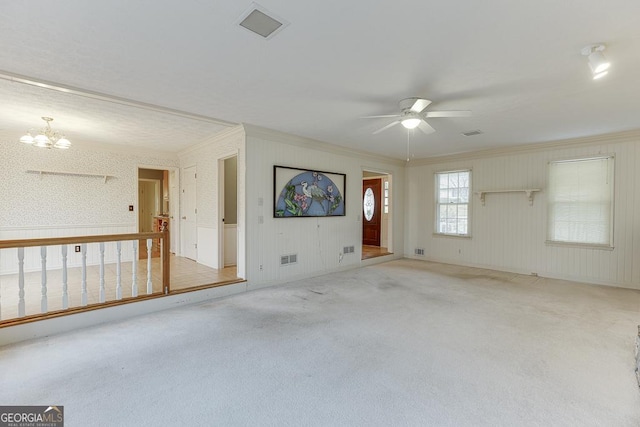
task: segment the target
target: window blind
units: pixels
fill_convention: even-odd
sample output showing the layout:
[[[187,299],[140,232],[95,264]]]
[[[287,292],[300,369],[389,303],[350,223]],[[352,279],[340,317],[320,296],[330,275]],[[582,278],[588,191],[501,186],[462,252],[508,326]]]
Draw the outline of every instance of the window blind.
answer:
[[[612,246],[613,212],[613,177],[614,161],[613,157],[600,157],[596,158],[549,162],[548,196],[548,238],[551,241],[603,245]]]

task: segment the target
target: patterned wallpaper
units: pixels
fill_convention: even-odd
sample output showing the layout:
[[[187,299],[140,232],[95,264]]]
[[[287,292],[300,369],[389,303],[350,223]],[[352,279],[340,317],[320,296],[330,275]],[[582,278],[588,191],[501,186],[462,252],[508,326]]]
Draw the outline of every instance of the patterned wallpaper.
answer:
[[[137,165],[178,167],[178,158],[172,159],[123,153],[99,151],[91,151],[78,147],[63,151],[41,149],[16,142],[0,142],[0,227],[15,227],[57,225],[118,224],[132,224],[136,222],[137,206],[133,213],[128,211],[128,205],[136,205]],[[27,173],[26,170],[45,170],[84,173],[103,173],[114,176],[105,182],[101,177],[62,175],[42,175]]]

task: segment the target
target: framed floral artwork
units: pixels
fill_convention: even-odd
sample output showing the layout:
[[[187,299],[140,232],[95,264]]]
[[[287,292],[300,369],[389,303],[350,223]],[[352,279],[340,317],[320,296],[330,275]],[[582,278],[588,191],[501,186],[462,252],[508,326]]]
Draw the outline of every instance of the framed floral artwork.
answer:
[[[274,218],[345,216],[345,196],[346,174],[278,166],[274,166]]]

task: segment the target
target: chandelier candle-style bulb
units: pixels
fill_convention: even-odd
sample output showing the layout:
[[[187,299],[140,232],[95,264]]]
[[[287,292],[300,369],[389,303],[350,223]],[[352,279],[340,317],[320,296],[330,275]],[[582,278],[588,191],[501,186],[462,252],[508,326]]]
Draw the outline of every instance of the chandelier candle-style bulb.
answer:
[[[30,133],[27,133],[20,138],[20,142],[28,144],[33,144],[35,141],[33,137]]]

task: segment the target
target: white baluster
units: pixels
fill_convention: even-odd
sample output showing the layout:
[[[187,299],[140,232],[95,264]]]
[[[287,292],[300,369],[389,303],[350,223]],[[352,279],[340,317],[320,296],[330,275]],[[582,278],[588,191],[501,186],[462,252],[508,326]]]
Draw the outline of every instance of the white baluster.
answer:
[[[137,276],[138,253],[138,240],[133,240],[133,247],[132,270],[132,287],[131,291],[132,297],[138,297]]]
[[[18,313],[19,317],[25,316],[25,293],[24,288],[25,284],[24,279],[24,248],[18,248],[19,273],[19,294]]]
[[[47,272],[46,268],[47,248],[46,246],[41,246],[41,266],[42,264],[41,279],[41,312],[45,314],[48,310],[47,303]]]
[[[152,254],[152,239],[147,239],[147,294],[151,294],[152,292],[152,262],[151,258]]]
[[[104,242],[99,242],[100,260],[100,281],[99,298],[99,302],[105,302],[105,281],[104,274],[105,276],[104,265],[104,258],[105,246]]]
[[[116,299],[121,301],[122,297],[121,274],[121,243],[119,240],[116,244],[117,253],[116,276]]]
[[[81,244],[82,264],[82,278],[81,305],[86,307],[87,303],[87,268],[86,263],[87,251],[87,247],[86,243]]]
[[[67,263],[67,249],[68,249],[67,245],[61,245],[62,259],[62,308],[67,310],[68,306],[68,296]]]

